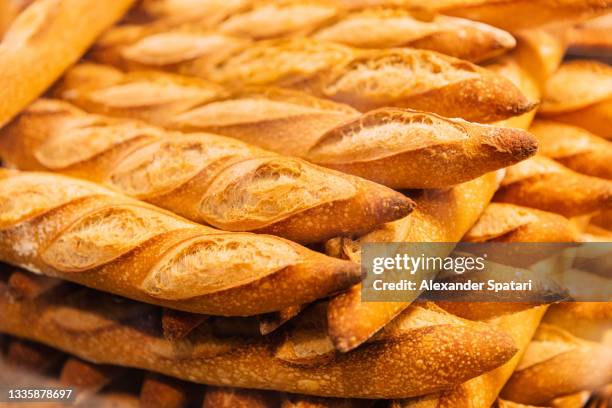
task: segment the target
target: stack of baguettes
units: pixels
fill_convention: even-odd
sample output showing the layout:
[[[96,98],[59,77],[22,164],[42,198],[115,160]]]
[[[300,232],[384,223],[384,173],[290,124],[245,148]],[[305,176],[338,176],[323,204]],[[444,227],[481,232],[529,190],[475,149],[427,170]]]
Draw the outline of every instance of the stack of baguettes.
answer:
[[[49,385],[76,387],[83,406],[216,407],[517,407],[524,406],[579,407],[612,381],[612,303],[533,303],[361,302],[360,247],[368,242],[604,242],[612,240],[612,67],[593,61],[563,62],[566,32],[573,23],[610,11],[610,0],[434,0],[424,11],[421,0],[142,0],[91,44],[132,3],[62,0],[0,1],[0,153],[5,169],[0,169],[0,261],[8,263],[0,269],[0,332],[59,349],[75,357],[7,336],[0,365],[0,383],[41,385],[26,372],[49,376]],[[610,402],[604,390],[589,400],[594,408]],[[63,77],[41,97],[35,100],[63,71]],[[72,65],[88,49],[85,60]]]

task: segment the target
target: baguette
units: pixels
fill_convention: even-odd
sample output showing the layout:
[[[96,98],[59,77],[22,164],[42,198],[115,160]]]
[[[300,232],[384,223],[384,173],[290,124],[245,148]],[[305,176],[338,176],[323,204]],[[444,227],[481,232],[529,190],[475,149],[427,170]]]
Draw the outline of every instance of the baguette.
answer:
[[[543,102],[538,113],[546,118],[581,127],[598,136],[608,139],[612,138],[612,132],[610,125],[612,118],[612,67],[606,64],[587,60],[575,60],[563,64],[560,69],[547,81]]]
[[[508,168],[500,188],[495,197],[495,201],[511,203],[557,213],[568,217],[573,217],[610,209],[612,205],[612,181],[579,174],[543,156],[536,156]]]
[[[298,339],[292,338],[283,330],[266,337],[218,336],[211,332],[211,320],[204,323],[186,339],[178,343],[170,343],[160,334],[156,308],[127,300],[119,300],[109,295],[76,286],[72,293],[58,297],[51,292],[34,300],[13,300],[5,289],[0,290],[0,332],[33,339],[69,352],[87,360],[151,370],[176,377],[206,384],[268,389],[335,397],[384,398],[399,398],[425,394],[447,388],[494,368],[510,359],[516,352],[512,338],[493,326],[461,320],[438,309],[429,309],[425,306],[409,308],[394,325],[385,329],[379,338],[348,354],[334,354],[323,363],[316,362],[306,365],[287,361],[292,351],[310,347]]]
[[[536,153],[537,144],[528,133],[519,129],[505,128],[473,124],[460,120],[453,120],[422,112],[387,108],[366,113],[360,118],[329,131],[309,150],[308,159],[327,167],[366,178],[394,188],[442,188],[469,181],[491,171],[497,170],[530,157]]]
[[[612,159],[612,142],[598,137],[583,129],[557,122],[537,119],[529,130],[537,137],[539,144],[539,153],[555,160],[567,167],[577,172],[588,175],[612,180],[612,167],[610,163]]]
[[[544,318],[543,322],[563,329],[575,336],[595,342],[602,342],[607,336],[612,335],[612,303],[606,302],[565,302],[551,306]]]
[[[109,67],[88,64],[79,66],[70,71],[55,93],[89,111],[147,120],[164,127],[187,132],[210,131],[239,139],[279,153],[301,157],[313,163],[363,177],[394,188],[423,188],[446,187],[470,180],[487,172],[511,165],[534,154],[536,149],[536,142],[528,133],[521,130],[479,125],[455,119],[446,119],[433,114],[393,108],[380,109],[359,115],[351,109],[295,92],[267,89],[227,96],[211,96],[205,101],[184,104],[164,103],[164,96],[190,95],[219,93],[215,88],[201,81],[150,72],[123,74]],[[125,99],[136,101],[131,106]],[[143,95],[152,95],[148,100]]]
[[[215,33],[203,33],[175,30],[148,36],[134,43],[116,38],[112,44],[101,44],[92,55],[94,59],[132,70],[147,68],[157,68],[211,80],[233,87],[260,86],[276,86],[305,91],[317,96],[348,104],[362,111],[388,106],[402,107],[434,112],[449,117],[457,117],[482,122],[501,120],[530,110],[535,106],[508,81],[484,69],[470,63],[430,51],[409,49],[361,50],[337,44],[301,38],[260,41],[255,43]]]
[[[409,400],[393,401],[391,408],[450,408],[455,407],[488,408],[492,406],[502,388],[515,369],[527,347],[547,307],[546,305],[496,317],[486,321],[503,330],[512,337],[519,350],[511,360],[492,371],[470,380],[452,389],[428,396]]]
[[[408,47],[433,51],[472,62],[481,62],[501,55],[515,47],[516,41],[510,34],[497,28],[470,20],[427,13],[417,13],[403,9],[390,8],[386,9],[373,9],[349,14],[338,21],[321,28],[311,34],[311,37],[318,40],[335,42],[359,48],[387,48]]]
[[[502,398],[527,404],[544,404],[557,397],[574,393],[585,390],[594,390],[612,381],[612,348],[577,338],[554,326],[543,324],[539,328],[517,368],[501,393]]]
[[[225,137],[202,133],[185,134],[169,132],[137,122],[87,114],[64,102],[53,100],[39,100],[0,133],[0,155],[8,166],[25,170],[50,171],[90,180],[166,209],[196,222],[204,223],[228,231],[247,231],[272,234],[303,243],[319,242],[341,234],[364,233],[383,223],[407,216],[414,204],[403,195],[371,182],[312,165],[301,160],[277,155]],[[71,149],[61,149],[68,144]]]
[[[134,1],[128,0],[118,0],[107,4],[102,2],[89,0],[36,0],[22,11],[10,25],[0,40],[0,75],[3,84],[0,88],[0,127],[50,86],[66,68],[78,60],[101,32],[107,28],[123,14]]]
[[[307,303],[343,289],[359,280],[360,270],[358,265],[328,257],[277,237],[244,233],[227,233],[193,223],[167,212],[87,182],[51,174],[0,170],[0,201],[4,210],[0,219],[0,259],[46,275],[54,276],[120,295],[189,312],[218,315],[252,315],[280,310],[290,306]]]
[[[474,224],[489,202],[499,183],[499,174],[491,173],[447,190],[425,190],[416,198],[417,208],[411,216],[385,225],[355,241],[345,238],[333,239],[326,244],[327,252],[331,255],[359,261],[361,244],[371,242],[458,242],[461,238]],[[330,301],[328,311],[329,333],[334,346],[339,350],[345,352],[356,348],[383,327],[410,304],[406,302],[361,302],[361,285],[355,285],[346,292],[337,296]]]

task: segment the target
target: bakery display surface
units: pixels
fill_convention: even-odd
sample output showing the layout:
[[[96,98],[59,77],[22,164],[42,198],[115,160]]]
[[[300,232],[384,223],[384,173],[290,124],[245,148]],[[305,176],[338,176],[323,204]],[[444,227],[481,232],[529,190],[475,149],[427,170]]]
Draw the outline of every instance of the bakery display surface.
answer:
[[[0,407],[291,408],[612,408],[612,73],[608,35],[612,3],[608,0],[229,0],[0,0]],[[413,251],[418,262],[441,261],[431,273],[423,263],[406,273],[414,279],[469,280],[530,277],[519,297],[479,298],[455,296],[433,297],[431,289],[372,299],[369,288],[372,250],[383,251],[379,259],[400,261],[405,247]],[[489,259],[479,275],[442,266],[446,260],[468,259],[467,245],[490,247]],[[535,249],[555,244],[559,249],[542,255]],[[499,256],[503,251],[517,263],[504,264]]]

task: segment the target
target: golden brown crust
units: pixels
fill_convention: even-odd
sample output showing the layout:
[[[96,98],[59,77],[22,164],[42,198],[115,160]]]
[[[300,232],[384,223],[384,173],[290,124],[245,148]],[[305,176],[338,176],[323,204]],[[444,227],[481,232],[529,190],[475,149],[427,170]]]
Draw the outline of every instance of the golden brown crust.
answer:
[[[479,178],[447,190],[425,190],[420,197],[416,197],[417,208],[411,216],[386,225],[368,234],[356,241],[337,239],[327,245],[328,253],[351,259],[358,260],[360,244],[366,242],[456,242],[471,228],[487,205],[498,185],[499,176],[493,172]],[[332,299],[328,310],[329,330],[334,346],[342,351],[349,351],[360,345],[407,307],[408,303],[402,302],[361,302],[361,286],[357,285]]]
[[[107,66],[80,65],[70,72],[55,94],[66,98],[91,111],[148,120],[162,126],[190,132],[210,131],[236,138],[279,153],[298,156],[317,164],[370,179],[394,188],[426,188],[450,186],[517,162],[533,154],[536,148],[534,138],[522,130],[487,126],[443,118],[434,114],[391,108],[384,108],[361,115],[344,105],[336,104],[301,93],[267,88],[230,95],[219,95],[219,91],[205,82],[153,72],[122,74]],[[206,100],[195,100],[182,104],[173,103],[172,96],[209,95]],[[125,98],[134,102],[130,104],[122,102]]]
[[[0,201],[5,209],[0,218],[0,257],[5,261],[37,271],[140,300],[196,313],[230,315],[246,315],[277,311],[289,306],[305,303],[338,291],[357,281],[360,273],[358,265],[329,258],[277,237],[244,233],[226,233],[193,223],[167,212],[123,196],[87,182],[51,174],[4,171],[0,172]]]
[[[93,54],[98,61],[107,62],[129,69],[156,68],[209,79],[233,87],[258,86],[276,86],[306,91],[315,95],[346,103],[362,111],[388,106],[404,107],[430,111],[450,117],[461,117],[468,120],[493,121],[524,113],[534,107],[509,81],[470,63],[430,51],[409,49],[359,50],[341,45],[300,38],[262,41],[254,44],[238,44],[238,40],[213,34],[174,31],[150,36],[126,47],[119,39],[116,45]],[[306,65],[302,63],[306,58],[312,63]]]
[[[121,0],[106,4],[96,1],[68,0],[37,0],[22,11],[12,23],[2,38],[2,27],[0,27],[0,57],[3,85],[0,91],[0,126],[3,125],[54,82],[66,68],[77,61],[100,33],[107,28],[125,12],[131,4],[131,0]]]
[[[612,208],[612,182],[608,180],[579,174],[543,156],[537,156],[508,168],[500,189],[495,196],[496,201],[511,203],[557,213],[568,217],[572,217],[596,212]]]
[[[357,234],[366,232],[383,223],[403,217],[411,211],[413,203],[401,194],[367,181],[312,165],[302,160],[275,155],[235,140],[211,134],[169,132],[139,122],[87,114],[64,102],[53,100],[39,100],[0,133],[0,150],[6,165],[24,170],[44,170],[70,175],[96,182],[136,198],[146,201],[192,220],[230,231],[249,231],[273,234],[304,243],[318,242],[342,234]]]
[[[545,120],[535,120],[530,130],[539,140],[539,153],[555,160],[567,167],[583,174],[612,180],[612,167],[610,163],[612,159],[612,142],[606,140],[596,136],[581,128],[557,122]]]
[[[470,380],[452,389],[428,396],[419,398],[393,402],[392,408],[451,408],[455,407],[488,408],[493,404],[503,386],[514,371],[530,341],[542,317],[546,310],[547,306],[542,306],[504,315],[488,320],[488,323],[493,324],[510,335],[513,339],[519,351],[508,362],[492,371]]]
[[[517,369],[501,393],[502,397],[510,400],[528,404],[544,404],[559,396],[571,394],[584,390],[594,390],[612,381],[612,348],[600,344],[578,339],[566,332],[556,327],[543,324],[530,344]]]
[[[538,148],[530,134],[519,129],[485,126],[458,120],[447,119],[437,115],[418,111],[387,108],[368,112],[358,119],[335,128],[323,135],[306,156],[310,161],[345,172],[361,176],[394,188],[442,188],[468,181],[491,171],[497,170],[532,156]]]
[[[419,395],[447,388],[498,366],[513,356],[516,351],[511,337],[490,326],[461,320],[439,310],[410,309],[379,338],[350,353],[333,355],[324,364],[301,365],[288,362],[276,356],[279,345],[284,344],[287,333],[283,330],[268,337],[220,337],[213,334],[207,321],[179,344],[168,343],[159,331],[152,307],[125,300],[121,301],[99,292],[78,288],[75,292],[59,297],[51,295],[32,301],[13,301],[5,291],[0,291],[0,331],[31,338],[76,354],[83,358],[100,362],[150,369],[169,375],[207,384],[257,388],[272,388],[284,391],[340,397],[386,398]],[[429,320],[417,319],[424,313],[435,318]],[[375,367],[370,363],[374,357],[377,362]]]

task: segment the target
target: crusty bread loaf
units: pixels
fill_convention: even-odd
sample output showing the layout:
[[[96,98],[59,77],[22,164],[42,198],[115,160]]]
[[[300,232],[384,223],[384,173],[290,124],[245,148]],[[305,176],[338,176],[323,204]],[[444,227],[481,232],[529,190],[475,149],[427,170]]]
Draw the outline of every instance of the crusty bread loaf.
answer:
[[[484,22],[510,30],[517,30],[544,25],[549,23],[570,22],[588,18],[605,12],[612,6],[609,0],[560,0],[556,1],[544,0],[431,0],[426,3],[428,8],[447,14]],[[423,2],[419,0],[323,0],[327,3],[343,6],[350,9],[358,9],[375,6],[395,6],[409,8],[416,8],[423,7]]]
[[[101,32],[107,28],[124,13],[133,1],[129,0],[119,0],[108,3],[104,2],[79,0],[35,0],[21,12],[13,21],[8,12],[6,18],[12,21],[3,36],[0,29],[0,75],[2,82],[0,89],[0,127],[49,87],[67,67],[77,61]]]
[[[571,394],[584,390],[594,390],[612,381],[612,347],[576,338],[563,330],[554,326],[542,324],[523,356],[516,370],[502,391],[501,396],[506,399],[529,404],[544,404],[559,396]]]
[[[496,201],[511,203],[557,213],[570,217],[592,213],[612,208],[612,182],[608,180],[579,174],[546,157],[536,156],[508,168],[500,189],[495,196]]]
[[[559,327],[578,337],[593,341],[600,342],[607,337],[612,341],[612,303],[608,302],[565,302],[552,305],[544,318],[543,322]]]
[[[546,305],[496,317],[486,321],[495,325],[512,336],[519,350],[511,360],[496,369],[468,381],[450,390],[424,397],[393,402],[392,408],[451,408],[456,407],[487,408],[491,407],[502,388],[515,369],[528,345],[547,307]]]
[[[338,291],[358,281],[360,272],[358,265],[328,257],[277,237],[244,233],[227,233],[199,225],[142,202],[134,200],[91,183],[52,174],[0,170],[0,194],[3,211],[0,220],[0,259],[36,271],[136,299],[190,312],[226,315],[249,315],[270,312],[305,303]]]
[[[456,119],[447,119],[433,114],[402,109],[386,108],[359,115],[350,108],[315,98],[301,93],[270,89],[230,95],[224,95],[213,86],[199,80],[151,72],[123,74],[107,66],[84,64],[70,71],[54,93],[90,111],[147,120],[162,126],[183,131],[209,131],[233,137],[279,153],[301,157],[311,162],[360,176],[394,188],[441,188],[470,180],[487,172],[511,165],[533,154],[537,148],[534,139],[523,130],[479,125]],[[194,95],[201,95],[203,100],[193,99],[186,103]]]
[[[612,141],[608,141],[578,127],[548,120],[536,120],[529,129],[539,140],[539,153],[550,158],[554,159],[570,169],[583,174],[612,180]]]
[[[128,35],[99,45],[92,55],[96,60],[113,64],[128,69],[156,68],[199,77],[235,87],[254,85],[276,86],[306,91],[318,96],[349,104],[362,111],[388,106],[405,107],[434,112],[449,117],[461,117],[468,120],[491,122],[524,113],[534,107],[513,85],[503,78],[473,64],[430,51],[409,49],[361,50],[337,44],[301,38],[262,41],[254,43],[216,33],[205,33],[181,30],[152,34],[133,43]]]
[[[13,300],[5,287],[0,290],[0,331],[36,340],[72,353],[86,360],[142,368],[197,382],[219,385],[281,390],[291,392],[340,397],[391,398],[420,395],[445,389],[503,364],[516,353],[512,338],[493,326],[459,319],[430,305],[409,308],[371,342],[348,354],[332,353],[323,361],[297,362],[295,357],[314,346],[307,339],[293,336],[284,330],[266,337],[231,336],[212,333],[213,320],[207,321],[183,341],[172,343],[163,338],[159,328],[158,311],[152,306],[117,298],[81,287],[75,287],[59,296],[51,291],[34,299]]]
[[[327,252],[332,255],[359,261],[361,244],[371,242],[441,242],[448,243],[457,242],[471,228],[487,205],[499,184],[500,174],[490,173],[479,178],[446,190],[424,190],[416,197],[417,207],[411,216],[385,225],[355,241],[345,238],[340,238],[329,241],[326,246]],[[356,348],[378,331],[408,306],[409,302],[361,302],[361,284],[354,287],[332,299],[328,310],[329,330],[334,346],[345,352]]]
[[[612,138],[612,132],[610,124],[612,120],[612,67],[606,64],[594,61],[584,60],[577,60],[564,63],[556,73],[547,82],[543,102],[538,113],[546,118],[578,126],[586,129],[598,136],[608,139]]]
[[[429,50],[473,62],[479,62],[501,55],[514,47],[516,42],[512,35],[500,29],[470,20],[421,12],[417,13],[406,9],[388,8],[386,9],[371,9],[348,14],[310,34],[310,38],[340,43],[359,48],[377,48],[408,47]]]
[[[460,120],[447,119],[437,115],[417,111],[388,108],[368,112],[360,118],[330,130],[310,149],[307,159],[327,167],[363,177],[394,188],[443,188],[471,180],[486,173],[506,167],[534,155],[538,146],[528,133],[519,129],[487,126],[474,124]]]
[[[67,103],[55,100],[39,100],[0,132],[0,154],[6,165],[23,170],[50,171],[90,180],[166,209],[196,222],[205,223],[224,230],[268,233],[304,243],[318,242],[342,234],[365,233],[378,225],[406,216],[414,204],[404,195],[368,181],[312,165],[299,159],[280,156],[229,138],[203,133],[184,134],[166,131],[134,121],[87,114]]]

